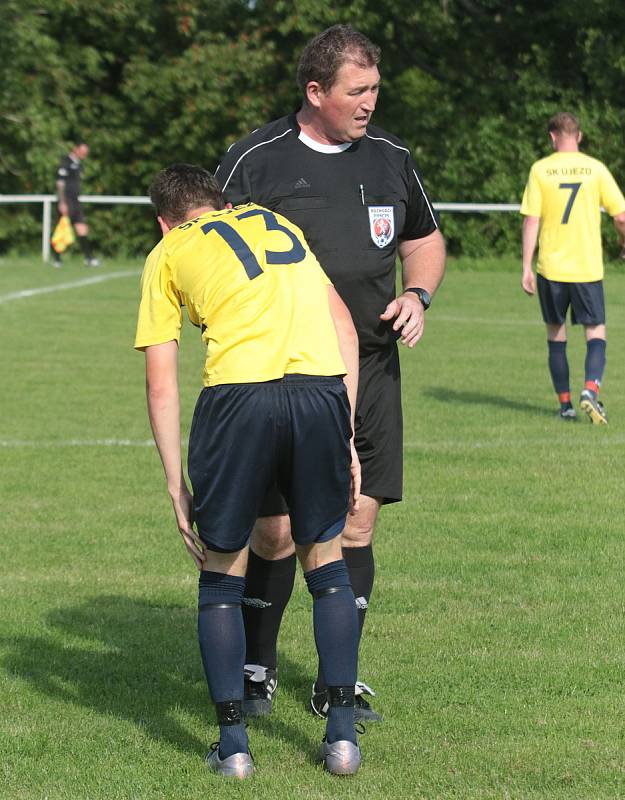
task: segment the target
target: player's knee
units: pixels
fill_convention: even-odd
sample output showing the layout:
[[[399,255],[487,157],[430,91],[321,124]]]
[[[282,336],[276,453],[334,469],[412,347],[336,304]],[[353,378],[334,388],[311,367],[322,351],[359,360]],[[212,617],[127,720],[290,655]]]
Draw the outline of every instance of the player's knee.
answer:
[[[606,328],[605,324],[599,324],[597,325],[589,325],[585,326],[585,330],[586,340],[589,341],[596,338],[602,339],[606,339]]]
[[[269,517],[262,517],[257,520],[253,530],[250,544],[253,551],[257,555],[266,560],[276,560],[290,556],[294,551],[294,544],[291,537],[290,520],[287,514]]]
[[[371,544],[373,537],[375,523],[370,522],[366,520],[357,521],[353,520],[348,520],[347,524],[343,532],[342,541],[344,547],[365,547]]]
[[[354,515],[348,515],[345,528],[342,535],[343,547],[365,547],[370,545],[372,541],[377,518],[381,504],[381,499],[365,496],[361,496],[361,509]]]
[[[303,571],[306,572],[317,569],[328,564],[342,559],[341,544],[341,536],[337,536],[329,541],[313,543],[309,545],[297,545],[297,552],[298,558],[302,566]]]

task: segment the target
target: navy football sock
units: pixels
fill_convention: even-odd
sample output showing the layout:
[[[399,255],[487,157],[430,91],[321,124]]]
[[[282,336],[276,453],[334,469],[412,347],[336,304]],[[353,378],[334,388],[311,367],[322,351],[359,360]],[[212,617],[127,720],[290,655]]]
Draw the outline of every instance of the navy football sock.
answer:
[[[296,554],[273,561],[263,559],[250,549],[246,576],[245,591],[243,602],[243,615],[246,637],[246,663],[261,665],[275,670],[277,665],[277,639],[283,614],[292,592],[296,570]]]
[[[356,743],[353,707],[353,689],[357,674],[358,638],[358,621],[354,597],[345,562],[341,559],[305,573],[306,582],[313,599],[313,619],[315,639],[322,672],[332,693],[336,686],[352,692],[351,699],[347,706],[330,704],[326,731],[327,741],[348,740]]]
[[[587,341],[587,345],[585,363],[585,386],[593,391],[597,395],[603,376],[606,363],[606,340],[598,338],[594,338]]]
[[[567,342],[554,341],[548,340],[548,364],[554,388],[558,395],[565,393],[570,392],[569,375],[569,367],[566,352]]]
[[[198,623],[198,637],[203,664],[212,700],[216,704],[218,717],[220,721],[220,758],[224,759],[237,752],[248,752],[247,734],[241,718],[240,710],[243,697],[243,676],[245,652],[245,636],[241,608],[241,603],[245,582],[245,578],[209,571],[201,571],[199,579]],[[228,702],[228,707],[224,707],[219,705]]]
[[[375,571],[375,566],[372,545],[362,547],[342,547],[342,554],[347,567],[352,588],[354,593],[359,625],[359,641],[361,637],[367,610],[373,587]],[[319,664],[316,685],[319,690],[327,687]]]

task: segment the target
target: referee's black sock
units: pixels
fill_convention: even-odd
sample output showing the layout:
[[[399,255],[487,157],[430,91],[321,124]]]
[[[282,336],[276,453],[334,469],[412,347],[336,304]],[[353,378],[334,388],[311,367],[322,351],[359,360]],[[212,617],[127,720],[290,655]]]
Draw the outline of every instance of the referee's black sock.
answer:
[[[358,614],[359,638],[361,637],[369,601],[372,593],[375,573],[375,565],[372,544],[364,547],[342,547],[342,554],[346,564],[355,598],[355,602]],[[316,684],[318,689],[325,689],[326,683],[319,666]]]
[[[296,558],[295,554],[274,561],[263,559],[250,549],[243,602],[243,614],[246,636],[246,663],[260,665],[272,669],[277,668],[277,640],[280,626],[284,611],[292,593],[296,569]]]
[[[375,565],[372,544],[364,547],[351,547],[342,549],[342,554],[348,570],[358,612],[359,628],[359,638],[362,634],[366,614],[373,587],[375,574]]]
[[[91,243],[88,237],[79,235],[77,238],[85,259],[90,260],[93,256],[93,252]]]

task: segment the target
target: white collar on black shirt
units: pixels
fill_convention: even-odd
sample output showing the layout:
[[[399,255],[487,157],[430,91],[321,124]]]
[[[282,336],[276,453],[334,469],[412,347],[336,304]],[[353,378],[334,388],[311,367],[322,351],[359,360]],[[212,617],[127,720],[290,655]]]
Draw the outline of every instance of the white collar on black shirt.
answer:
[[[335,145],[319,143],[300,130],[298,138],[308,147],[318,152],[327,154],[343,152],[351,146],[352,142],[347,142]]]

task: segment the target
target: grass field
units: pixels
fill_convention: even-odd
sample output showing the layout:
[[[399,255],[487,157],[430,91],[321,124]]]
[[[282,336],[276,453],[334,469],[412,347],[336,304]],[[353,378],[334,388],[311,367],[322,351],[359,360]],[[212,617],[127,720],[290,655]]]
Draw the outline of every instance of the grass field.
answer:
[[[405,502],[384,509],[377,535],[377,580],[361,654],[360,677],[378,691],[375,705],[387,718],[361,738],[364,762],[357,778],[340,780],[323,773],[314,760],[324,725],[305,710],[315,662],[308,595],[300,576],[282,628],[279,694],[273,716],[249,726],[258,774],[242,785],[207,774],[202,758],[216,736],[195,639],[196,575],[177,535],[144,407],[143,357],[132,350],[140,263],[107,262],[100,270],[87,270],[76,261],[56,271],[33,259],[0,259],[2,413],[0,417],[1,532],[0,543],[0,797],[18,800],[197,798],[542,798],[617,798],[625,796],[625,612],[624,565],[625,274],[608,273],[609,361],[603,394],[611,425],[564,424],[556,418],[537,303],[523,296],[515,273],[451,270],[427,318],[427,335],[414,351],[402,353],[405,419]],[[181,372],[185,427],[200,383],[202,352],[196,330],[184,330]],[[575,329],[569,347],[574,392],[583,381],[583,335]]]

